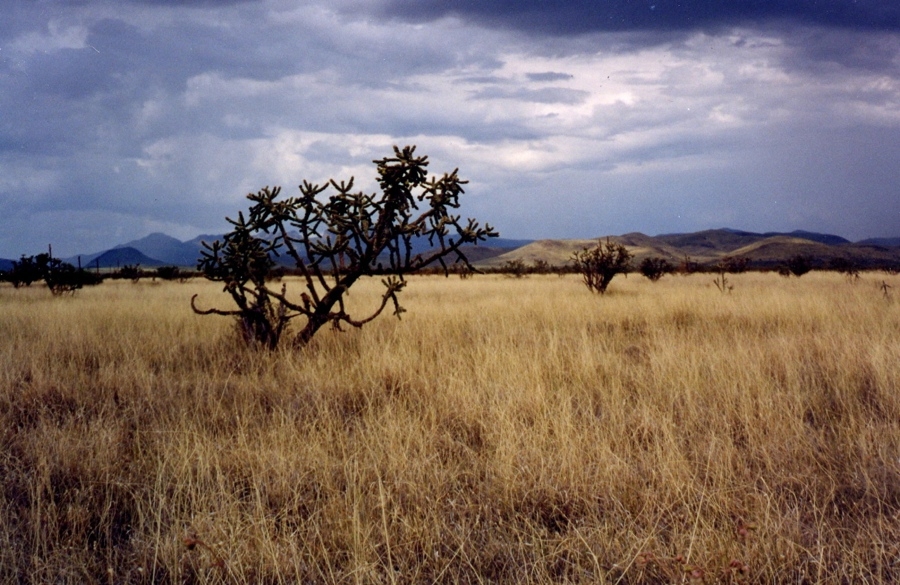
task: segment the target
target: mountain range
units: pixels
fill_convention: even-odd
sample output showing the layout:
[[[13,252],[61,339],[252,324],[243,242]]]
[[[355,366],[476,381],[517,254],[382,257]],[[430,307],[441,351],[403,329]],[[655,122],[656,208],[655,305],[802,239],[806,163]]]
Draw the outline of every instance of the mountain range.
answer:
[[[746,258],[750,267],[767,268],[777,266],[796,255],[808,256],[815,265],[824,266],[837,257],[848,260],[861,267],[900,267],[900,237],[867,239],[855,243],[839,236],[806,231],[758,233],[725,228],[697,232],[651,236],[639,232],[609,237],[610,241],[624,244],[639,262],[646,257],[662,257],[675,264],[688,259],[699,264],[711,265],[726,257]],[[162,233],[153,233],[143,238],[124,243],[105,251],[64,259],[69,262],[87,267],[112,268],[137,264],[145,268],[169,265],[194,268],[204,241],[211,242],[222,237],[215,235],[201,235],[185,242]],[[528,264],[541,260],[553,265],[563,265],[570,262],[573,252],[596,245],[598,239],[527,240],[495,238],[476,246],[464,247],[466,254],[475,265],[486,268],[497,267],[509,261],[519,260]],[[426,240],[414,245],[414,253],[424,252],[430,247]],[[12,261],[0,259],[0,270],[10,270]]]
[[[87,267],[112,268],[138,264],[142,267],[155,267],[169,265],[191,268],[195,268],[202,249],[202,241],[211,242],[224,237],[220,235],[201,235],[185,242],[162,233],[153,233],[143,238],[118,245],[108,250],[93,254],[75,256],[64,260],[76,265],[80,259],[81,265]],[[496,238],[490,240],[490,246],[483,245],[467,247],[467,256],[474,262],[508,252],[534,241]],[[426,239],[413,243],[413,253],[425,252],[432,247]]]
[[[762,269],[779,267],[795,255],[807,256],[814,267],[826,267],[835,259],[843,259],[861,268],[900,268],[900,238],[869,239],[854,243],[840,236],[803,231],[758,233],[724,228],[690,233],[649,236],[638,232],[609,237],[609,241],[626,246],[634,257],[635,265],[647,257],[661,257],[676,265],[686,260],[705,266],[712,266],[726,258],[746,259],[748,267]],[[497,267],[507,262],[517,260],[530,264],[542,259],[552,265],[561,265],[569,262],[574,252],[597,245],[597,239],[581,240],[539,240],[479,263],[484,267]]]

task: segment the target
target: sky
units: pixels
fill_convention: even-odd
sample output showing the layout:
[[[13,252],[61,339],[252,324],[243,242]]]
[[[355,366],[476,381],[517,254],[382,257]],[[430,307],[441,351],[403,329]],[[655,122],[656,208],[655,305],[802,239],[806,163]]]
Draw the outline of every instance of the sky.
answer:
[[[4,0],[0,28],[0,258],[39,253],[51,243],[56,256],[92,253],[159,231],[183,240],[228,229],[224,218],[246,208],[246,194],[276,184],[292,195],[301,182],[350,178],[368,192],[376,188],[373,160],[391,154],[393,145],[415,144],[436,175],[455,169],[468,181],[461,214],[492,224],[506,238],[586,238],[639,231],[650,235],[725,227],[755,231],[808,230],[838,234],[852,240],[900,235],[900,5],[893,0],[242,0]]]

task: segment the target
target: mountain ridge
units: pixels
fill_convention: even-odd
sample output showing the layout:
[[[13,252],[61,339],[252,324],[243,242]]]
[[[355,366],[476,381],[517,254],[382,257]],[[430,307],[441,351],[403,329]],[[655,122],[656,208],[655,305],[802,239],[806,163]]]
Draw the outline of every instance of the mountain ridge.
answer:
[[[638,232],[595,238],[563,239],[519,239],[493,238],[476,246],[465,246],[473,263],[484,268],[497,267],[510,260],[519,260],[530,264],[540,259],[554,265],[568,264],[574,252],[608,238],[629,248],[638,263],[645,257],[660,257],[676,263],[688,258],[701,264],[712,264],[728,256],[747,258],[751,267],[765,268],[777,265],[793,255],[806,253],[824,265],[836,258],[849,260],[863,267],[900,264],[900,238],[870,238],[854,243],[838,235],[798,230],[787,232],[753,232],[729,228],[719,228],[686,233],[668,233],[651,236]],[[100,266],[109,268],[129,264],[139,264],[145,267],[168,265],[195,268],[204,241],[211,242],[224,236],[204,233],[184,242],[161,232],[154,232],[142,238],[123,243],[101,252],[73,256],[64,260],[73,264],[80,261],[83,266],[96,266],[99,259]],[[426,240],[414,245],[414,253],[422,253],[430,248]],[[0,258],[0,270],[11,270],[13,260]]]
[[[837,260],[846,261],[860,268],[900,268],[900,246],[886,246],[867,243],[854,243],[839,236],[802,231],[758,233],[722,228],[688,233],[665,234],[650,236],[637,232],[588,240],[539,240],[505,254],[476,263],[481,268],[497,268],[510,261],[520,261],[527,264],[539,259],[557,266],[569,264],[574,253],[606,239],[626,246],[633,255],[635,265],[648,257],[663,258],[675,265],[688,261],[710,268],[727,258],[746,259],[749,268],[764,269],[777,268],[794,256],[801,255],[808,256],[815,267],[825,268]]]

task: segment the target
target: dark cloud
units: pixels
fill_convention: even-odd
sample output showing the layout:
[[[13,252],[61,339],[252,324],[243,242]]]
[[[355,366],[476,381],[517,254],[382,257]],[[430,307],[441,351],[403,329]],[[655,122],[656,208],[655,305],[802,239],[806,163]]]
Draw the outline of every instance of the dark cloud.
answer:
[[[415,0],[390,0],[384,9],[390,16],[417,21],[428,21],[447,16],[455,16],[492,26],[566,36],[577,33],[649,30],[690,30],[777,20],[788,20],[807,24],[868,29],[900,30],[900,5],[888,0],[694,0],[620,0],[599,2],[595,0],[481,0],[477,1]]]
[[[262,0],[132,0],[133,3],[140,4],[154,5],[162,7],[192,7],[209,8],[242,4],[258,3]]]
[[[0,257],[38,250],[50,240],[61,253],[95,251],[158,230],[183,238],[223,228],[224,217],[243,205],[243,195],[264,185],[349,176],[371,180],[371,160],[388,152],[391,144],[415,143],[441,168],[458,166],[470,185],[473,214],[497,224],[507,237],[583,237],[629,231],[681,231],[729,225],[762,231],[800,228],[832,231],[850,237],[895,235],[900,134],[900,40],[896,7],[865,1],[664,1],[438,2],[434,0],[182,0],[31,0],[12,3],[0,19]]]
[[[786,56],[785,65],[793,69],[805,69],[817,74],[826,74],[842,68],[881,73],[900,74],[900,36],[892,32],[878,31],[862,34],[852,30],[831,30],[819,28],[798,29],[787,31],[781,36],[793,50],[791,54]]]

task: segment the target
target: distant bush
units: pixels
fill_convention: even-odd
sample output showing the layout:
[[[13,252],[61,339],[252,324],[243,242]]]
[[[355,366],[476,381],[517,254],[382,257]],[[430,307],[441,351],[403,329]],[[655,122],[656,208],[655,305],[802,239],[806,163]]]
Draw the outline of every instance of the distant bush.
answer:
[[[658,281],[661,277],[674,271],[674,266],[665,259],[657,257],[648,257],[643,260],[638,267],[638,271],[644,276],[653,282]]]
[[[114,278],[131,280],[133,283],[137,283],[144,276],[144,272],[141,269],[139,264],[132,265],[126,264],[119,269],[114,275]]]
[[[103,281],[100,276],[47,255],[43,254],[39,256],[46,256],[46,264],[44,280],[53,295],[72,294],[83,286],[96,285]]]
[[[96,285],[102,282],[102,278],[98,275],[87,271],[80,267],[76,267],[57,258],[52,257],[52,248],[46,253],[42,253],[35,256],[21,256],[20,260],[13,262],[13,268],[5,275],[7,280],[12,283],[15,288],[22,286],[29,286],[39,280],[43,280],[52,294],[57,295],[72,293],[84,286]]]
[[[553,272],[553,268],[548,261],[541,259],[536,259],[533,263],[529,270],[532,274],[548,274]]]
[[[156,276],[163,280],[170,281],[176,280],[183,283],[187,278],[187,274],[181,271],[180,267],[174,266],[163,266],[156,269]]]
[[[730,256],[723,259],[718,263],[717,270],[719,272],[734,273],[732,274],[742,273],[746,271],[749,263],[749,259],[745,257],[730,257]]]
[[[43,279],[43,273],[34,256],[28,256],[22,255],[19,261],[13,261],[12,269],[6,274],[6,279],[16,288],[23,286],[29,286],[35,282]]]
[[[612,279],[618,274],[627,274],[631,267],[632,255],[623,244],[612,243],[608,238],[604,244],[601,240],[595,248],[585,248],[573,255],[573,263],[576,271],[582,275],[585,285],[593,292],[604,294]]]
[[[795,255],[787,261],[784,267],[788,273],[798,277],[800,277],[812,270],[812,266],[810,258],[804,255]],[[783,273],[780,269],[779,273]]]
[[[513,259],[505,262],[499,266],[498,271],[504,275],[516,278],[521,278],[530,273],[528,266],[520,259]]]
[[[859,278],[860,267],[853,260],[840,257],[835,257],[830,260],[828,265],[829,269],[833,270],[850,278]]]

